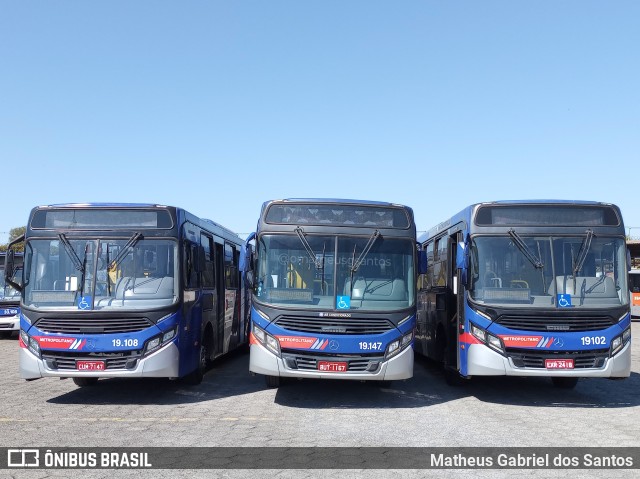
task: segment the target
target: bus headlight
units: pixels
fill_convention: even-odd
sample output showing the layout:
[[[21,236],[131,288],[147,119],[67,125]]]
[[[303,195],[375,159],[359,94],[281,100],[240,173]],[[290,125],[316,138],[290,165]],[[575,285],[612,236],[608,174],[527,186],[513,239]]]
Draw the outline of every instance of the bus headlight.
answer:
[[[487,334],[487,345],[501,352],[503,351],[502,343],[500,339],[497,337],[493,335],[489,334]]]
[[[173,340],[177,334],[178,325],[163,334],[155,336],[148,340],[145,346],[144,351],[145,355],[150,353]]]
[[[396,355],[410,345],[413,338],[413,330],[400,338],[393,341],[387,346],[385,354],[385,358],[388,359]]]
[[[41,352],[38,341],[33,338],[27,333],[23,330],[20,330],[20,337],[25,346],[29,349],[30,352],[39,358],[41,357]]]
[[[611,351],[610,355],[612,356],[616,354],[622,347],[630,341],[631,337],[631,329],[627,328],[623,333],[623,334],[616,337],[612,340],[611,345]]]
[[[482,343],[486,343],[486,333],[483,329],[479,328],[473,324],[471,324],[471,329],[472,335],[482,342]]]
[[[253,324],[252,332],[255,338],[265,347],[272,352],[278,356],[280,356],[280,345],[278,340],[259,327],[254,323]]]
[[[145,349],[145,353],[148,353],[158,348],[161,343],[161,337],[157,336],[147,342]]]
[[[472,335],[481,342],[491,348],[501,353],[505,352],[504,351],[502,341],[498,337],[493,335],[471,323],[470,326]]]

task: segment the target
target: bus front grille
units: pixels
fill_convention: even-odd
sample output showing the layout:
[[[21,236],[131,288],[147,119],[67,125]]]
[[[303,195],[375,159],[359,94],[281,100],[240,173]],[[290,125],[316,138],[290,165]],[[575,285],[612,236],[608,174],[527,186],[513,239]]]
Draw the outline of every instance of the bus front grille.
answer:
[[[105,361],[105,370],[117,370],[134,369],[142,355],[142,351],[133,351],[117,353],[89,353],[54,351],[48,351],[42,354],[42,358],[50,369],[75,371],[77,368],[77,361]]]
[[[347,363],[347,372],[376,372],[384,360],[384,356],[346,355],[335,355],[317,356],[298,353],[283,353],[282,357],[285,364],[288,369],[304,371],[318,371],[318,365],[321,361],[336,362],[343,362]]]
[[[507,348],[506,351],[508,357],[512,360],[515,367],[522,368],[534,368],[545,369],[545,359],[552,359],[556,360],[563,359],[573,359],[574,363],[574,369],[601,368],[605,365],[606,361],[609,356],[609,350],[605,349],[581,351],[559,351],[555,352],[547,351],[538,351],[525,349]]]
[[[123,318],[108,318],[84,317],[82,318],[43,318],[36,322],[35,326],[42,331],[52,333],[77,334],[105,334],[138,332],[148,328],[154,324],[148,319],[143,317]]]
[[[515,330],[538,331],[551,332],[549,331],[566,332],[594,331],[606,329],[617,323],[613,318],[607,316],[597,317],[552,317],[541,315],[519,315],[517,316],[501,316],[494,322],[504,327]]]
[[[281,316],[273,323],[282,328],[291,331],[320,334],[343,335],[371,335],[382,334],[395,329],[394,323],[386,319],[327,318],[323,317],[318,318],[310,317]]]

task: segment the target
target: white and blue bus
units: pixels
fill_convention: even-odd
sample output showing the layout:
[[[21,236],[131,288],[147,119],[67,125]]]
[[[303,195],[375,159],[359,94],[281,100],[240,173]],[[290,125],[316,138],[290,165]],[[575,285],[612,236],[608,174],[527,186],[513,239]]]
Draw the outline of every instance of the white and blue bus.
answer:
[[[78,386],[92,385],[100,378],[129,377],[151,377],[182,378],[193,385],[199,383],[211,360],[246,343],[248,332],[243,284],[238,265],[244,242],[236,234],[209,220],[201,219],[180,208],[147,204],[66,204],[36,207],[31,211],[24,239],[24,265],[21,289],[20,376],[28,380],[44,377],[71,377]],[[9,250],[8,265],[15,261]]]
[[[15,334],[17,337],[20,327],[20,310],[19,306],[20,300],[20,293],[18,289],[20,285],[20,279],[22,272],[22,253],[15,253],[12,269],[5,275],[5,268],[6,254],[0,251],[0,337],[9,337]],[[9,277],[9,281],[5,281],[5,276]]]
[[[250,346],[250,371],[265,376],[268,387],[278,387],[281,378],[322,378],[388,381],[410,378],[413,373],[413,338],[415,322],[415,284],[417,273],[416,231],[412,208],[390,203],[350,200],[289,199],[269,201],[263,204],[256,232],[246,240],[256,247],[245,264],[253,291],[252,300]]]
[[[507,201],[473,204],[418,238],[428,260],[428,271],[419,279],[417,325],[415,344],[416,352],[443,363],[447,382],[459,384],[464,377],[499,375],[550,377],[556,387],[573,388],[580,377],[624,378],[630,376],[631,342],[628,278],[629,260],[622,217],[618,207],[604,202],[547,201]]]

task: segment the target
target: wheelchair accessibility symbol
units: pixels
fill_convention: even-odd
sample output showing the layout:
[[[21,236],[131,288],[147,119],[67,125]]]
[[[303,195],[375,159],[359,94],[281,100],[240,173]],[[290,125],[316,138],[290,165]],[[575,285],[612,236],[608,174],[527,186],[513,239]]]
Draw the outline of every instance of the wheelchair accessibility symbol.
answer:
[[[83,296],[79,298],[77,306],[78,306],[78,309],[83,310],[87,310],[91,308],[91,296]]]
[[[342,310],[346,309],[350,309],[350,296],[337,296],[336,305],[337,309],[342,309]]]
[[[557,301],[558,307],[564,308],[567,307],[572,307],[571,300],[571,295],[569,294],[558,294],[557,297]]]

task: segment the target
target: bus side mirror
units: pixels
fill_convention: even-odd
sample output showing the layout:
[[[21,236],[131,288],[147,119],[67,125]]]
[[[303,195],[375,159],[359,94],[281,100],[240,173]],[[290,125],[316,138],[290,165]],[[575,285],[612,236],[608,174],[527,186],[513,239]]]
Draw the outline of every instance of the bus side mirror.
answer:
[[[244,276],[245,284],[248,289],[254,289],[255,285],[255,281],[254,272],[252,270],[244,272]]]
[[[457,246],[456,253],[456,268],[461,269],[461,281],[463,285],[467,284],[468,273],[469,263],[469,253],[465,243],[460,241]]]
[[[425,250],[419,250],[418,253],[418,273],[419,275],[427,273],[428,265],[427,257],[426,252]]]
[[[23,288],[22,289],[22,285],[17,283],[13,281],[13,277],[15,270],[15,252],[13,246],[24,241],[25,235],[23,234],[9,243],[6,253],[5,260],[4,268],[5,283],[10,285],[16,290],[21,292]]]
[[[245,273],[253,270],[254,257],[252,245],[247,243],[242,249],[240,256],[239,265],[240,271]]]
[[[630,250],[627,247],[627,267],[628,271],[631,271],[632,267],[632,263]]]
[[[12,277],[15,264],[14,250],[7,250],[5,258],[4,267],[4,277],[5,281],[9,281]]]

